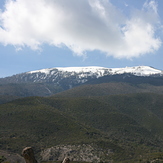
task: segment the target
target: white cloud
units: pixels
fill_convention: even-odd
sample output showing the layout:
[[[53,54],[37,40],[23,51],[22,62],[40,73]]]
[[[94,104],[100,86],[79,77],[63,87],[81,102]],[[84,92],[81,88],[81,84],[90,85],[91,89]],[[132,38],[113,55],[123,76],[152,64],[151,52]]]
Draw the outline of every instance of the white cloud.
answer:
[[[145,2],[143,8],[144,6],[144,10],[148,10],[149,11],[150,10],[154,12],[155,14],[159,13],[157,11],[157,3],[153,0],[152,0],[149,2],[147,1]]]
[[[160,39],[155,37],[156,29],[159,22],[157,10],[157,5],[154,1],[146,2],[142,9],[136,10],[128,17],[124,15],[114,6],[107,0],[37,0],[33,1],[25,0],[8,0],[6,2],[5,11],[0,13],[0,43],[5,45],[10,44],[20,48],[28,46],[34,50],[40,49],[41,45],[45,43],[56,46],[60,46],[65,45],[78,55],[83,55],[87,51],[99,50],[106,53],[106,55],[111,55],[117,58],[130,58],[135,57],[158,50],[161,45]]]

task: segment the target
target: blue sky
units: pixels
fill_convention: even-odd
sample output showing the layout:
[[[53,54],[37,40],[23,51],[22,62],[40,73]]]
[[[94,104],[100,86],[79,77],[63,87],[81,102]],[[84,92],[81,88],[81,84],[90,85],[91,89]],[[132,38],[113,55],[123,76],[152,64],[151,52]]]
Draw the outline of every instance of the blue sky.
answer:
[[[162,43],[163,37],[163,0],[77,0],[36,0],[32,1],[26,0],[0,0],[0,73],[0,77],[5,77],[24,72],[46,68],[59,67],[98,66],[112,68],[126,67],[143,65],[150,66],[163,70],[163,47]]]

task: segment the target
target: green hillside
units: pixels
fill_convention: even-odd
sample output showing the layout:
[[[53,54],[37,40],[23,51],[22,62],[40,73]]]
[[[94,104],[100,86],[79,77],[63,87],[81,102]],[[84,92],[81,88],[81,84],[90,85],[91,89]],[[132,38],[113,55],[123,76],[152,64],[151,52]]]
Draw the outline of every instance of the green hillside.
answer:
[[[97,130],[92,130],[91,128],[84,126],[77,122],[72,119],[71,117],[48,105],[41,104],[41,98],[33,97],[19,100],[6,104],[0,106],[1,123],[0,134],[1,139],[0,140],[1,148],[11,150],[16,152],[19,151],[19,152],[26,146],[32,146],[39,150],[39,149],[49,147],[60,144],[74,143],[82,141],[89,139],[89,136],[85,133],[90,132],[94,132]]]
[[[25,97],[34,96],[49,96],[62,91],[64,90],[60,87],[54,84],[50,83],[10,83],[8,84],[0,84],[0,104],[11,101],[14,99]]]
[[[73,77],[62,79],[59,76],[58,81],[54,82],[52,78],[47,80],[43,82],[38,82],[32,79],[29,73],[27,77],[23,77],[17,78],[17,75],[12,77],[4,78],[0,79],[0,104],[11,101],[14,99],[25,97],[34,96],[49,96],[57,94],[57,96],[68,97],[77,97],[85,96],[83,97],[95,96],[118,95],[122,94],[145,93],[150,93],[163,94],[163,78],[160,76],[155,77],[151,76],[147,77],[139,76],[135,76],[130,74],[114,75],[110,75],[94,79],[89,78],[84,81],[88,81],[84,83],[83,82],[79,84],[75,76]]]
[[[55,96],[60,97],[82,97],[99,96],[115,95],[141,93],[150,93],[163,94],[163,86],[159,85],[141,84],[134,84],[122,82],[108,82],[110,83],[106,83],[94,84],[95,85],[89,84],[83,85],[70,89],[66,91],[63,91],[59,93],[55,94]]]
[[[51,97],[48,102],[50,105],[75,117],[80,121],[87,125],[89,125],[101,130],[102,131],[109,132],[110,130],[123,129],[126,127],[129,131],[129,128],[139,128],[144,129],[144,131],[148,136],[152,134],[162,136],[163,134],[162,115],[163,105],[163,95],[149,94],[135,94],[133,95],[127,95],[107,96],[103,97],[77,98],[65,98],[63,99]]]
[[[162,152],[163,138],[163,95],[144,93],[137,93],[139,94],[117,95],[91,97],[78,97],[74,98],[70,97],[31,97],[19,99],[12,102],[0,105],[0,117],[1,123],[0,134],[0,148],[4,150],[9,150],[20,153],[21,150],[26,146],[33,146],[38,154],[40,150],[58,145],[67,144],[93,144],[102,149],[108,148],[113,150],[114,155],[104,156],[115,160],[116,162],[131,159],[136,160],[143,154],[144,160],[148,159],[151,153],[155,153]]]

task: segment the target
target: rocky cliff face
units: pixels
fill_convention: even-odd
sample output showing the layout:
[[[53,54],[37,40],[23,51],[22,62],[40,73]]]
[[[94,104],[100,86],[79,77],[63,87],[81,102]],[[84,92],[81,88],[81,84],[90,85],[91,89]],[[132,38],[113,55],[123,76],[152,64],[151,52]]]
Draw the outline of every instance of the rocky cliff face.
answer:
[[[58,161],[62,160],[66,157],[67,157],[72,161],[81,161],[89,162],[98,163],[102,161],[103,161],[103,157],[105,154],[105,162],[106,160],[106,155],[107,155],[109,159],[109,156],[113,153],[111,149],[103,150],[105,149],[100,149],[92,145],[88,145],[85,144],[81,145],[68,145],[56,146],[51,148],[45,149],[45,150],[41,152],[42,161]],[[107,162],[110,163],[111,163],[111,160],[108,159]]]

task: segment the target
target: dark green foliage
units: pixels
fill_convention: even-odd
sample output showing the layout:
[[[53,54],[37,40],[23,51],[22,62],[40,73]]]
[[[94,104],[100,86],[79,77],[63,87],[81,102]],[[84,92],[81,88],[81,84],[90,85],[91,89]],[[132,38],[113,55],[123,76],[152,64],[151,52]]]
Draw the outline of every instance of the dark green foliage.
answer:
[[[36,98],[29,98],[15,101],[15,103],[10,103],[5,105],[1,105],[0,112],[1,117],[1,121],[0,138],[1,136],[0,142],[1,148],[8,148],[8,150],[20,151],[23,147],[28,146],[33,146],[38,149],[44,147],[50,147],[59,144],[69,143],[73,143],[88,139],[86,134],[87,130],[91,131],[91,129],[81,125],[77,122],[73,120],[69,116],[58,110],[46,105],[42,104],[40,98],[34,97]],[[31,104],[33,100],[33,105]],[[22,104],[24,101],[24,105]]]

